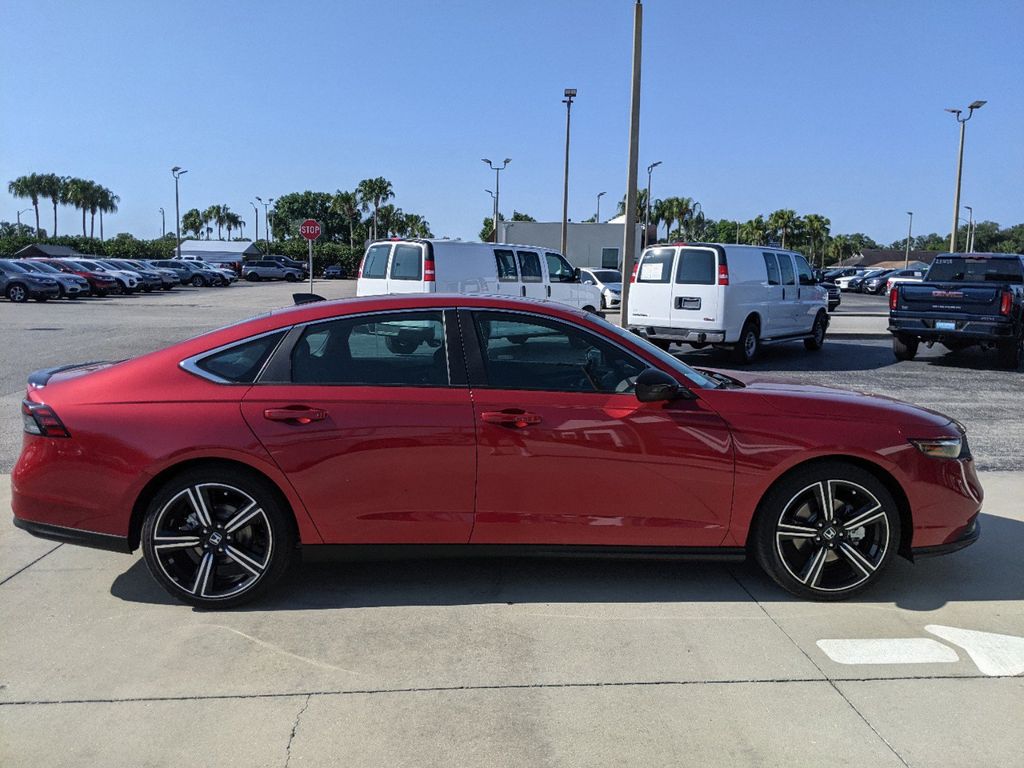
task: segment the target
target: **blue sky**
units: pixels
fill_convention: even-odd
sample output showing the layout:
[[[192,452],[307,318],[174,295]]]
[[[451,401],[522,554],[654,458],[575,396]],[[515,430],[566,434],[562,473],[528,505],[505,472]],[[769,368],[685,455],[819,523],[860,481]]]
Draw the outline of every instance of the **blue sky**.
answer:
[[[107,235],[128,230],[141,237],[159,236],[161,205],[173,227],[173,164],[190,169],[182,181],[182,210],[225,202],[252,226],[250,200],[295,191],[349,189],[366,176],[384,175],[395,185],[397,206],[426,215],[436,234],[474,239],[492,204],[486,192],[495,178],[479,158],[513,158],[502,178],[502,213],[523,210],[542,220],[560,219],[565,87],[575,87],[569,214],[574,221],[593,215],[597,192],[606,191],[601,214],[609,213],[625,192],[632,10],[629,0],[314,2],[83,2],[5,2],[0,38],[0,219],[13,221],[20,204],[6,193],[6,182],[21,173],[49,171],[92,178],[121,195],[121,212],[107,221]],[[746,218],[782,207],[828,215],[834,232],[863,231],[885,243],[906,235],[906,211],[913,209],[915,233],[949,230],[955,174],[957,125],[942,108],[989,100],[968,124],[962,201],[981,217],[1008,225],[1024,221],[1024,2],[744,1],[704,3],[652,0],[646,3],[640,166],[658,159],[653,196],[684,195],[699,200],[709,218]],[[64,208],[59,229],[73,232],[76,213]]]

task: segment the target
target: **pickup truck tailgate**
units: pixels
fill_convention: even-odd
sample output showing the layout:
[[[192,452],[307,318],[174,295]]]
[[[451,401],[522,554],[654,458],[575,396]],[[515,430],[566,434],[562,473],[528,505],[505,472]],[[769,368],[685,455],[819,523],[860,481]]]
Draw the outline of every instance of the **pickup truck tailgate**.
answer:
[[[898,309],[903,311],[929,313],[954,313],[970,315],[999,315],[1002,296],[1002,286],[968,285],[952,283],[939,284],[933,283],[916,284],[906,283],[899,287]]]

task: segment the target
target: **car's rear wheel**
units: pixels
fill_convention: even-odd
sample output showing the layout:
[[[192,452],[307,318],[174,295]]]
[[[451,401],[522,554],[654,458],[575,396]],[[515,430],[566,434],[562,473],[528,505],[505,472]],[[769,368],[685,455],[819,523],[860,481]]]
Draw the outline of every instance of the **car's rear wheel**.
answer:
[[[19,303],[23,303],[27,301],[29,297],[27,289],[20,283],[12,283],[7,287],[6,294],[7,298],[12,302]]]
[[[918,338],[908,338],[897,336],[893,336],[892,346],[894,355],[897,360],[904,361],[913,360],[917,353],[919,344]]]
[[[261,279],[259,275],[255,272],[250,272],[246,277],[247,280],[251,282],[257,282]]]
[[[288,272],[290,273],[286,273],[285,278],[287,282],[296,282],[298,278],[297,277],[294,273]]]
[[[197,274],[192,277],[190,282],[192,286],[197,288],[202,287],[206,285],[206,280],[202,276]]]
[[[1024,335],[1016,339],[1002,343],[997,348],[998,359],[1001,366],[1013,370],[1017,370],[1024,361]]]
[[[839,461],[826,461],[797,471],[775,486],[762,501],[755,524],[752,543],[756,559],[769,576],[785,589],[798,596],[819,600],[840,600],[860,592],[876,582],[898,547],[900,539],[900,515],[892,495],[874,475],[859,467]]]
[[[228,468],[190,469],[167,483],[148,506],[142,532],[142,547],[148,568],[157,581],[177,600],[199,607],[232,607],[253,599],[269,590],[284,574],[293,558],[295,538],[291,522],[271,486],[264,480],[243,471]]]
[[[742,329],[739,340],[733,349],[732,355],[734,362],[742,364],[750,364],[756,359],[760,349],[759,328],[757,323],[753,319],[747,320]]]
[[[815,319],[812,329],[812,335],[804,340],[804,345],[807,350],[814,351],[820,350],[823,346],[825,339],[828,324],[825,312],[820,311]]]

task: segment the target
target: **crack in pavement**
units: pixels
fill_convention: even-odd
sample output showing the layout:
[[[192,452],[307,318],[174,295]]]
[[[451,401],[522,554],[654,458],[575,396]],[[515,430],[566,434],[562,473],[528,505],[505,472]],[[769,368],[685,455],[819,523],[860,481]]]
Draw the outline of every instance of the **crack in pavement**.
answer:
[[[290,761],[292,744],[296,735],[300,720],[302,716],[308,707],[312,698],[312,694],[308,694],[306,698],[305,702],[298,712],[295,718],[286,747],[286,756],[284,768],[288,768]]]
[[[15,572],[0,582],[0,587],[21,573],[34,565],[63,546],[63,543],[58,543],[52,548]]]

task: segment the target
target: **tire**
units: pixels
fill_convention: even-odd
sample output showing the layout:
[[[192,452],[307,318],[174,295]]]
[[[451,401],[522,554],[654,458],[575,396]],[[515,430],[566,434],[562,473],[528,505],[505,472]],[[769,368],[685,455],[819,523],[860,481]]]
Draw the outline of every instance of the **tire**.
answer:
[[[600,300],[600,310],[604,311],[608,309],[607,302],[603,294]]]
[[[185,471],[167,482],[148,505],[142,530],[142,549],[150,573],[172,597],[187,604],[204,608],[229,608],[256,599],[281,579],[294,559],[295,535],[290,513],[280,502],[273,486],[263,478],[243,470],[211,466]]]
[[[67,298],[66,292],[63,286],[59,286],[58,289],[58,294],[57,298],[59,299],[63,299]]]
[[[35,298],[35,301],[39,303],[44,303],[48,301],[48,297],[44,296],[39,296]]]
[[[827,460],[798,469],[773,487],[766,495],[759,506],[750,541],[756,561],[778,585],[799,597],[822,601],[842,600],[863,591],[875,583],[899,548],[901,533],[900,513],[895,500],[882,482],[865,469],[842,461]]]
[[[734,362],[745,365],[752,363],[757,357],[760,350],[759,327],[756,321],[752,319],[748,319],[743,326],[739,339],[732,351],[732,358]]]
[[[820,311],[816,317],[812,329],[812,336],[804,339],[804,345],[807,350],[812,351],[818,351],[822,349],[825,339],[828,324],[826,313]]]
[[[206,286],[206,280],[200,275],[197,274],[192,276],[190,282],[192,286],[197,288]]]
[[[298,278],[297,277],[294,273],[288,272],[290,273],[286,273],[285,278],[286,282],[296,282]]]
[[[1013,370],[1018,370],[1024,360],[1024,335],[1014,340],[1000,344],[997,348],[998,361],[1001,367]]]
[[[163,285],[162,288],[163,291],[170,291],[173,287],[173,285]]]
[[[593,314],[597,314],[597,309],[590,305],[588,305],[583,307],[583,311],[588,312]]]
[[[247,280],[251,282],[257,282],[261,280],[260,275],[254,272],[250,272],[246,277]]]
[[[132,291],[124,281],[118,280],[118,284],[120,289],[120,295],[131,295]]]
[[[710,345],[706,342],[688,342],[691,347],[696,350],[700,350],[705,348]]]
[[[147,285],[143,285],[142,289],[144,293],[150,293],[154,290],[151,286]]]
[[[27,302],[29,295],[28,290],[21,283],[11,283],[6,290],[6,296],[11,302],[18,303],[23,303]]]
[[[108,291],[105,289],[95,289],[91,292],[93,296],[101,298],[108,296]]]
[[[650,342],[660,349],[667,352],[669,349],[672,342],[668,340],[662,339],[648,339],[649,343]]]
[[[894,355],[897,360],[904,361],[913,360],[917,353],[919,344],[919,340],[915,338],[905,338],[898,336],[893,336],[892,346]]]

